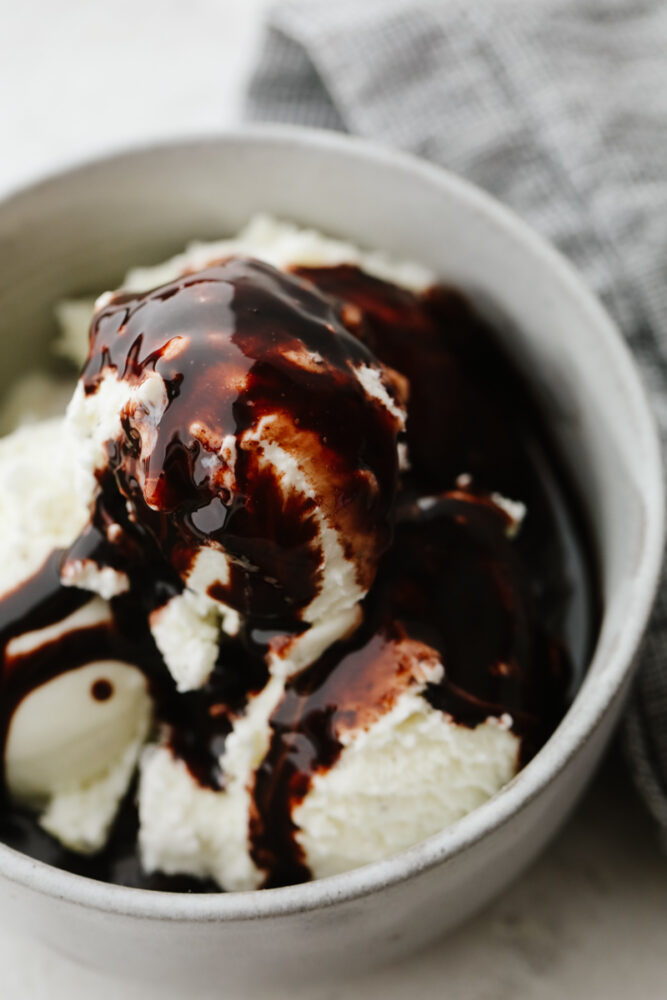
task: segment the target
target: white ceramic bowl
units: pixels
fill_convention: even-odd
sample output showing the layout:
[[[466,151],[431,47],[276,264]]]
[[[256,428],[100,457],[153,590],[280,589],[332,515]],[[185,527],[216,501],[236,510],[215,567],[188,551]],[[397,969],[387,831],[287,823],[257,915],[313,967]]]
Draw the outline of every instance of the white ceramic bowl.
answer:
[[[17,194],[0,205],[0,372],[5,380],[36,364],[52,326],[51,305],[62,296],[114,286],[129,265],[157,261],[193,238],[213,238],[236,231],[256,210],[265,210],[358,242],[425,263],[500,317],[508,349],[542,395],[543,406],[587,508],[600,563],[604,610],[601,632],[589,673],[565,720],[533,761],[500,793],[462,821],[393,858],[342,875],[299,886],[252,893],[178,895],[115,887],[61,872],[0,845],[0,907],[3,917],[84,963],[189,988],[336,978],[399,957],[435,938],[483,905],[535,857],[565,818],[595,767],[619,714],[655,590],[661,558],[664,504],[659,443],[632,359],[608,317],[565,261],[510,213],[467,183],[418,160],[337,135],[290,128],[253,128],[211,140],[155,147],[122,154],[69,171]]]

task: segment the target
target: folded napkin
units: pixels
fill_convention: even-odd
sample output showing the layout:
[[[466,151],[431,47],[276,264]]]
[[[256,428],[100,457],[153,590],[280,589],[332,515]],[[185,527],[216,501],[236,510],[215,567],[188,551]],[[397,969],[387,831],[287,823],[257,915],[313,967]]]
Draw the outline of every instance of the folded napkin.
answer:
[[[246,112],[251,120],[290,122],[345,130],[407,149],[460,173],[510,205],[570,258],[609,307],[632,347],[654,399],[661,430],[667,441],[667,58],[667,8],[657,0],[500,0],[480,5],[461,0],[285,0],[270,11],[258,67],[249,85]],[[625,722],[626,745],[634,777],[667,842],[667,586],[663,585],[643,652],[641,668]]]

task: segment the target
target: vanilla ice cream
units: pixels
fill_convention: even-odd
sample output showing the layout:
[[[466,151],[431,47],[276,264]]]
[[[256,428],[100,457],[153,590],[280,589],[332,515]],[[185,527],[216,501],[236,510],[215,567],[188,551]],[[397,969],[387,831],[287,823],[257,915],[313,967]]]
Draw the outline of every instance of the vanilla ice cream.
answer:
[[[458,293],[438,286],[428,269],[261,216],[234,239],[194,244],[161,266],[131,270],[120,291],[59,306],[59,353],[84,366],[65,417],[20,428],[0,442],[0,645],[3,649],[4,777],[9,799],[36,814],[41,827],[70,851],[127,857],[114,823],[120,809],[147,878],[183,875],[229,891],[266,888],[334,874],[389,856],[444,828],[495,794],[539,747],[562,715],[568,676],[568,614],[591,581],[577,577],[566,554],[579,542],[566,493],[558,493],[538,419],[484,324]],[[27,386],[15,392],[11,413],[36,395]]]
[[[152,618],[156,640],[181,689],[203,683],[213,667],[214,650],[206,639],[206,654],[184,663],[181,649],[172,655],[165,633],[182,619],[199,613],[211,631],[217,603],[221,621],[229,629],[229,612],[264,621],[267,628],[286,620],[325,631],[326,642],[349,631],[357,622],[359,604],[373,580],[376,565],[389,540],[397,472],[397,439],[405,424],[404,385],[399,376],[382,366],[344,326],[329,300],[306,283],[255,260],[236,257],[161,286],[155,293],[117,296],[103,301],[93,323],[90,355],[68,413],[69,424],[85,462],[83,488],[87,496],[96,493],[95,478],[107,471],[114,476],[133,522],[150,537],[172,574],[186,586],[169,603],[188,601],[187,608],[166,609],[157,601]],[[70,582],[90,587],[94,582],[88,574],[83,580],[72,567]],[[309,643],[309,657],[317,655],[324,643]]]
[[[0,441],[0,517],[3,545],[0,567],[0,641],[4,648],[2,699],[5,714],[12,707],[4,746],[5,783],[13,799],[37,809],[43,827],[74,850],[91,851],[102,847],[119,803],[128,788],[149,729],[151,705],[144,674],[131,663],[113,657],[113,642],[104,639],[115,626],[109,604],[91,593],[86,597],[58,589],[58,553],[64,553],[81,533],[89,519],[73,488],[75,454],[61,418],[18,430]],[[70,648],[71,661],[64,673],[61,661]],[[81,646],[94,637],[94,641],[83,653]],[[22,612],[12,621],[12,606]]]

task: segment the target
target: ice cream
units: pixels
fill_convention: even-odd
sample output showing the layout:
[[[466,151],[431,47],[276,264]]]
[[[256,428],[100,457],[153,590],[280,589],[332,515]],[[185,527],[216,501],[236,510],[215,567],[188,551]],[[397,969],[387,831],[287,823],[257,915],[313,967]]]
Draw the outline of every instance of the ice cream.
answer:
[[[493,335],[459,294],[444,288],[424,269],[261,217],[234,240],[194,247],[160,267],[131,272],[122,289],[98,299],[79,380],[65,419],[17,431],[0,443],[0,477],[8,482],[2,544],[8,555],[0,575],[5,784],[10,802],[35,812],[43,828],[74,852],[100,851],[97,876],[126,882],[128,848],[144,870],[134,883],[154,885],[156,876],[190,876],[202,888],[254,889],[330,875],[391,855],[452,823],[498,791],[543,742],[562,716],[571,663],[584,660],[594,617],[586,549],[577,515],[525,388],[497,350]],[[86,306],[61,306],[67,353],[77,352]],[[71,854],[58,862],[78,870]]]
[[[384,366],[348,331],[333,302],[306,282],[254,259],[234,257],[160,286],[154,293],[113,296],[100,307],[92,326],[90,354],[69,411],[69,420],[90,463],[84,493],[124,499],[131,523],[125,529],[150,556],[155,587],[175,591],[168,603],[156,598],[152,619],[156,640],[181,689],[200,686],[210,674],[216,655],[215,637],[208,632],[200,656],[184,656],[183,646],[172,655],[171,634],[199,615],[212,626],[217,613],[227,629],[238,629],[238,615],[260,627],[285,632],[308,624],[308,653],[297,654],[300,668],[357,622],[357,607],[372,582],[379,557],[389,542],[397,476],[397,439],[405,424],[405,381]],[[90,588],[93,556],[65,567],[71,582]]]
[[[120,649],[119,637],[114,638],[113,613],[108,603],[95,595],[63,588],[59,578],[59,556],[77,539],[88,522],[88,512],[73,490],[75,454],[62,420],[53,420],[20,430],[0,441],[0,519],[4,553],[0,566],[0,643],[4,649],[2,683],[2,725],[5,736],[4,781],[13,800],[40,810],[42,826],[74,850],[93,851],[104,845],[120,801],[127,789],[149,729],[152,708],[144,675]]]

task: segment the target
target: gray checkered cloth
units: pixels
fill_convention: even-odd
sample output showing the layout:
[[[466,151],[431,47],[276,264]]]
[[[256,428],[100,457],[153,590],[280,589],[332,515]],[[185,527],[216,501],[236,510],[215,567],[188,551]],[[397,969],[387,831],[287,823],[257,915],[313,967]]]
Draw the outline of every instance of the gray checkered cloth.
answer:
[[[257,69],[249,85],[246,110],[249,120],[289,122],[345,130],[407,149],[456,171],[501,198],[553,242],[575,263],[610,309],[630,342],[652,392],[663,434],[667,436],[667,9],[662,0],[501,0],[480,4],[459,0],[283,0],[270,13]],[[667,842],[667,586],[663,586],[644,648],[642,666],[626,719],[626,745],[636,781]]]

